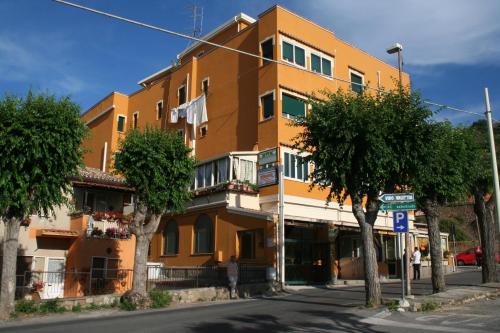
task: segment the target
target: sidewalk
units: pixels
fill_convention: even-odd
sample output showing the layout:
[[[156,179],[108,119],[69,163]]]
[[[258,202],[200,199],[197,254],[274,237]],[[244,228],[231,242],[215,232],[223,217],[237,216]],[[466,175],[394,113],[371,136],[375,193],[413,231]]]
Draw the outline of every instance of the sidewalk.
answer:
[[[446,291],[432,295],[432,284],[430,279],[416,281],[412,281],[411,294],[415,297],[406,299],[410,303],[409,311],[418,311],[425,307],[440,307],[467,303],[475,300],[499,296],[500,294],[500,283],[481,284],[481,271],[473,267],[460,268],[460,271],[446,276]],[[388,302],[392,300],[399,300],[401,297],[401,286],[397,283],[392,283],[388,284],[383,284],[382,289],[384,302]],[[500,271],[498,273],[500,277]]]

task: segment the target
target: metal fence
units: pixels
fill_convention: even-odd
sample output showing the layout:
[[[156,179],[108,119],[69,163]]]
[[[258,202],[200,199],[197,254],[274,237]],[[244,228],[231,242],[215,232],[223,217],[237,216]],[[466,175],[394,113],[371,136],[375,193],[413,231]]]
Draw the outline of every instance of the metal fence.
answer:
[[[29,294],[37,294],[41,299],[76,297],[89,296],[94,295],[123,293],[132,287],[133,270],[111,269],[94,269],[89,272],[59,271],[55,272],[39,271],[26,271],[24,275],[16,275],[16,296],[19,300]],[[149,266],[147,273],[147,289],[174,289],[224,286],[228,286],[227,271],[225,267],[213,266],[183,267],[171,267]],[[250,266],[240,265],[238,284],[259,283],[266,282],[266,267],[260,266]]]

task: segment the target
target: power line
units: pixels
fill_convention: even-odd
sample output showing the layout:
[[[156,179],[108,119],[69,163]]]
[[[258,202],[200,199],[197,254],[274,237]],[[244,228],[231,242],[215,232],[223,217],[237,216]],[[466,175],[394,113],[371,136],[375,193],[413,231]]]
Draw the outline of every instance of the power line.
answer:
[[[314,74],[318,74],[317,72],[304,68],[295,65],[284,61],[268,58],[255,54],[216,43],[194,36],[192,36],[155,26],[145,23],[123,17],[88,7],[61,0],[52,0],[53,1],[65,5],[76,8],[96,14],[111,18],[150,29],[173,35],[179,37],[220,48],[245,55],[265,61],[275,63],[279,65],[283,65],[310,73]],[[455,111],[482,117],[485,115],[479,113],[453,107],[446,105],[433,102],[428,100],[424,100],[424,103],[431,105],[440,107]],[[384,93],[383,89],[371,87],[362,83],[353,82],[351,81],[332,76],[330,77],[335,80],[353,85],[357,85],[367,89],[373,90],[379,93]],[[492,119],[496,122],[499,120]]]

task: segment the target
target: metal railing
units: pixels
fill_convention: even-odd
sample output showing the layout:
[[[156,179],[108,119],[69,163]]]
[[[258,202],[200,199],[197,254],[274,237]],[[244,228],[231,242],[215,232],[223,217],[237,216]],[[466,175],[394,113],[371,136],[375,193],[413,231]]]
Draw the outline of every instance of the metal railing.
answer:
[[[88,272],[64,271],[27,271],[22,275],[16,275],[16,298],[20,299],[29,294],[35,294],[42,299],[77,297],[107,294],[120,294],[132,288],[133,269],[99,269],[95,268]],[[164,289],[162,290],[207,287],[224,287],[228,285],[227,271],[225,267],[215,266],[180,267],[171,267],[149,266],[147,273],[147,289]],[[239,270],[238,284],[261,283],[266,282],[266,266],[252,266],[240,265]]]

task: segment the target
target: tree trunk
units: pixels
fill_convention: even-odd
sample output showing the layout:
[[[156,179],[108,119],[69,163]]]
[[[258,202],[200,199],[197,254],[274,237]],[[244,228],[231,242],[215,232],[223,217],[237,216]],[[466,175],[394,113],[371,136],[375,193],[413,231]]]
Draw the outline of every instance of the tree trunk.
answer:
[[[4,230],[3,251],[2,274],[0,296],[0,318],[5,320],[9,318],[11,313],[14,311],[15,302],[16,280],[16,268],[18,245],[18,239],[21,220],[14,218],[4,220]]]
[[[160,215],[148,215],[141,209],[136,209],[134,217],[130,226],[131,233],[136,236],[136,244],[134,262],[134,269],[132,287],[132,293],[137,293],[145,297],[147,294],[147,265],[148,251],[151,240],[158,227],[161,217]]]
[[[376,212],[374,217],[374,210],[373,203],[369,200],[367,204],[367,213],[365,214],[362,205],[361,199],[354,197],[353,200],[352,210],[360,226],[363,245],[363,260],[365,281],[366,303],[367,306],[377,306],[381,304],[381,290],[378,270],[378,266],[373,235],[373,224],[376,218]],[[378,213],[378,204],[376,210]]]
[[[474,194],[474,212],[476,213],[480,231],[480,235],[482,247],[482,283],[498,282],[497,278],[495,258],[495,236],[496,232],[494,222],[494,197],[493,195],[486,204],[484,198],[484,193],[477,189]]]
[[[439,227],[439,215],[437,202],[432,200],[426,200],[423,209],[426,216],[428,231],[431,260],[431,269],[432,277],[433,293],[438,293],[445,290],[445,283],[443,267],[443,263],[440,232]]]

